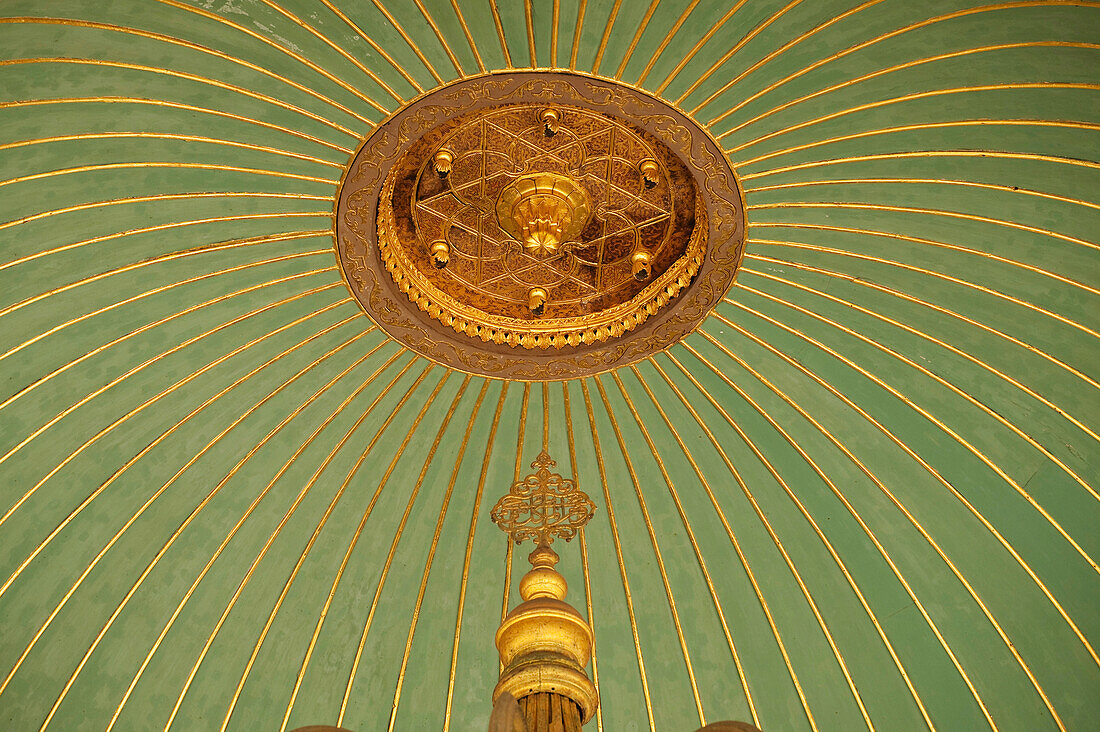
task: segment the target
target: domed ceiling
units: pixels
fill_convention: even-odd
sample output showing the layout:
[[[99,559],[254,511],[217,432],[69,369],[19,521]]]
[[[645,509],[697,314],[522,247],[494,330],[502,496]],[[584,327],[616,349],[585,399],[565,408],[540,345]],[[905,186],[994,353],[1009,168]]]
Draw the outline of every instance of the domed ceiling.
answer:
[[[594,625],[599,730],[693,730],[704,722],[738,718],[768,730],[1085,730],[1100,715],[1097,450],[1098,211],[1097,6],[1085,1],[855,0],[373,0],[7,0],[0,23],[0,348],[0,727],[9,730],[269,730],[333,723],[351,729],[485,729],[499,667],[491,639],[504,611],[516,604],[528,546],[510,547],[488,511],[544,447],[597,503],[596,515],[573,543],[557,542],[571,601]],[[748,247],[734,286],[695,333],[654,356],[600,375],[550,383],[473,377],[417,356],[372,324],[348,291],[334,256],[333,215],[339,179],[362,138],[404,104],[448,82],[499,69],[571,68],[648,91],[702,124],[724,148],[745,192]]]

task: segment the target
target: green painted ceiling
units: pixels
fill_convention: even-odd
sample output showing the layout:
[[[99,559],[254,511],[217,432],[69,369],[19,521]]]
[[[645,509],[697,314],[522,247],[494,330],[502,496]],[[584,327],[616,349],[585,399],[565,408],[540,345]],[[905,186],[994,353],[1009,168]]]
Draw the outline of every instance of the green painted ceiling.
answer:
[[[1099,101],[1100,10],[1091,2],[913,0],[415,0],[6,0],[0,31],[0,722],[4,730],[270,730],[338,721],[349,729],[484,729],[498,669],[491,638],[524,567],[525,546],[511,554],[487,511],[548,440],[551,452],[599,506],[582,540],[559,547],[572,601],[594,621],[602,730],[688,730],[717,719],[755,720],[765,730],[1086,730],[1100,715],[1097,452]],[[434,367],[373,329],[342,284],[329,234],[335,185],[353,148],[385,114],[441,82],[507,66],[574,67],[655,91],[711,128],[743,179],[750,218],[748,256],[727,301],[685,342],[634,368],[567,384],[488,381]]]

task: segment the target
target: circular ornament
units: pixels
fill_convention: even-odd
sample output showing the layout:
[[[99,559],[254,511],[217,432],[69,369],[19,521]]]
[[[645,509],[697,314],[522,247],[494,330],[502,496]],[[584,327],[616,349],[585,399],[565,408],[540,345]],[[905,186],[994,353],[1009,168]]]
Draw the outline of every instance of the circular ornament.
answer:
[[[346,283],[369,317],[400,343],[431,360],[462,371],[498,378],[545,380],[581,377],[632,363],[671,346],[693,330],[729,289],[744,252],[745,226],[743,197],[735,175],[715,141],[688,117],[646,93],[606,80],[563,72],[516,72],[489,74],[456,82],[421,96],[378,126],[356,151],[341,182],[336,203],[336,253]]]

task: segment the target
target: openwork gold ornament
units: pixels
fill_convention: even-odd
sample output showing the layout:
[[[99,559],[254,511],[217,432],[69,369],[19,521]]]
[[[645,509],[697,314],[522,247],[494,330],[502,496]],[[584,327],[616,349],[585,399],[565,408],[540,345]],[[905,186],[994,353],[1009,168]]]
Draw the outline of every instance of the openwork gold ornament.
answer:
[[[528,537],[538,544],[552,542],[555,536],[570,541],[594,514],[595,505],[586,494],[578,489],[574,481],[549,471],[557,464],[544,450],[531,464],[535,471],[512,485],[508,495],[503,496],[492,509],[491,519],[517,543]]]
[[[336,212],[337,256],[348,286],[368,315],[403,345],[435,361],[460,370],[502,378],[561,379],[597,373],[631,363],[669,346],[693,330],[725,293],[740,262],[744,247],[744,206],[736,178],[719,146],[705,131],[680,112],[640,90],[575,73],[513,71],[460,80],[421,97],[380,125],[358,149],[341,184]]]

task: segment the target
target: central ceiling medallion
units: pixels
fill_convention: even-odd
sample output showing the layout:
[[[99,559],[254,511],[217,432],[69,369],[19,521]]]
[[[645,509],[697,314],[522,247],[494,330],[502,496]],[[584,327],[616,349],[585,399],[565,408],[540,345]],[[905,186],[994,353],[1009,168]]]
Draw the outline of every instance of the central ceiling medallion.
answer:
[[[674,343],[695,328],[728,289],[744,251],[744,208],[736,178],[715,142],[692,121],[655,98],[612,82],[567,73],[515,72],[467,79],[427,94],[379,126],[357,151],[341,184],[336,213],[337,253],[349,287],[370,317],[403,344],[429,358],[464,371],[505,378],[558,379],[596,373],[639,360]]]

